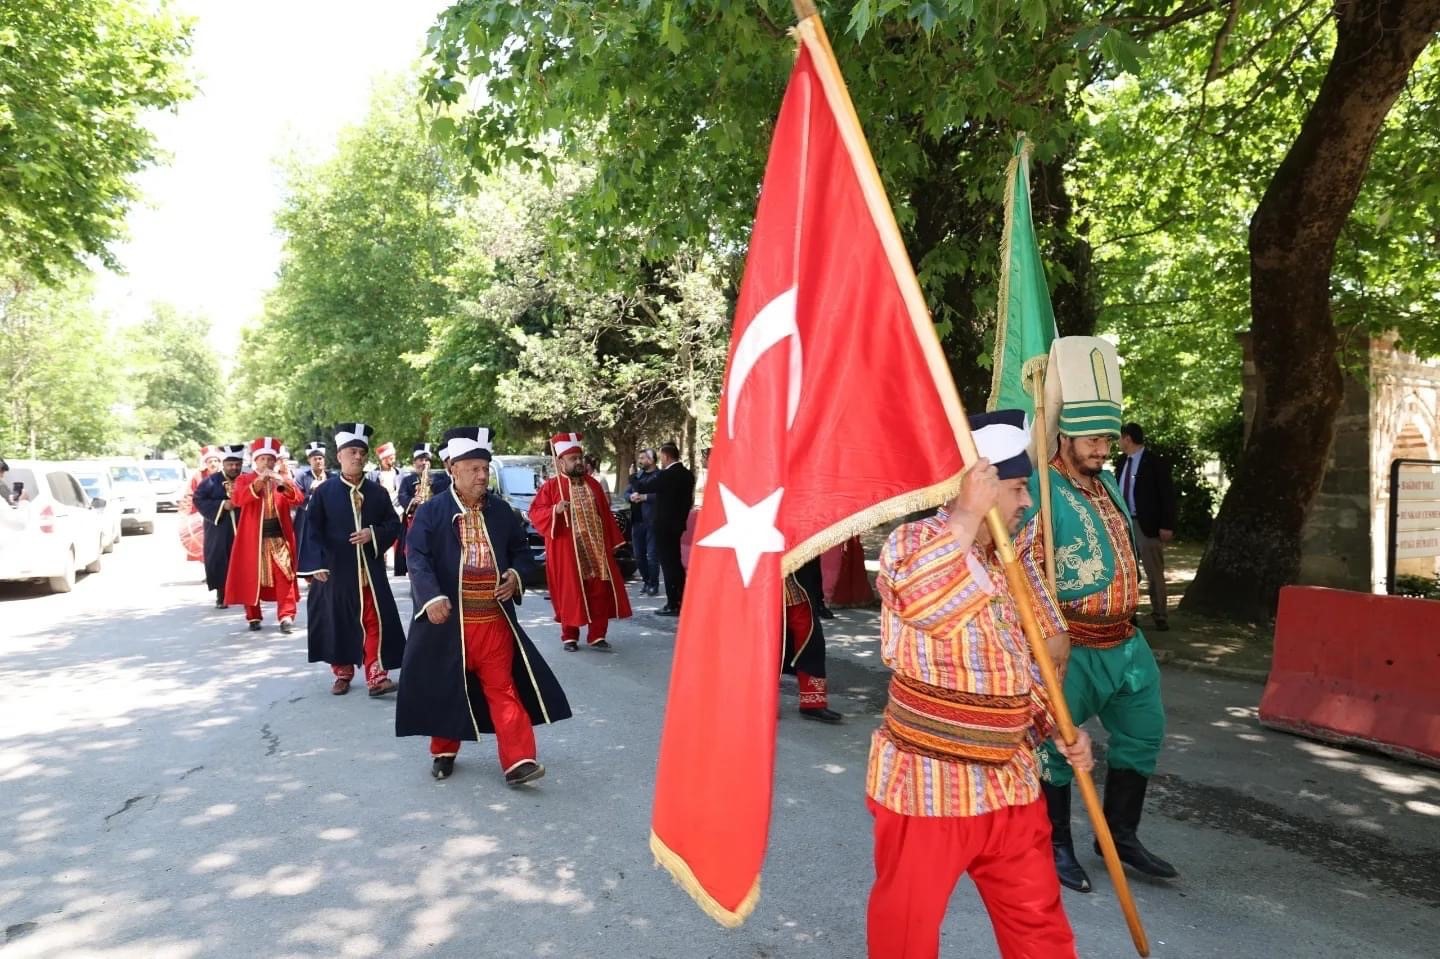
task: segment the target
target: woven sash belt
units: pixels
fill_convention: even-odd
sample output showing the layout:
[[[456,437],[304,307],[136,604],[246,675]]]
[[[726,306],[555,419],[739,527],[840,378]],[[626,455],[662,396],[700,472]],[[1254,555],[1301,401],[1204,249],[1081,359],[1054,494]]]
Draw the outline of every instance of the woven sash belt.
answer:
[[[278,517],[266,518],[262,520],[262,538],[283,537],[283,530],[280,521]]]
[[[497,581],[496,570],[465,567],[463,571],[460,592],[462,617],[466,623],[487,623],[497,621],[501,615],[501,607],[495,596]]]
[[[939,760],[999,766],[1007,764],[1024,741],[1032,720],[1032,707],[1029,695],[1003,696],[969,693],[932,686],[897,674],[892,677],[884,720],[885,729],[890,739],[901,751]]]
[[[1102,649],[1115,647],[1125,642],[1134,634],[1135,628],[1130,621],[1132,612],[1105,616],[1087,616],[1069,613],[1065,614],[1072,643],[1077,646]]]

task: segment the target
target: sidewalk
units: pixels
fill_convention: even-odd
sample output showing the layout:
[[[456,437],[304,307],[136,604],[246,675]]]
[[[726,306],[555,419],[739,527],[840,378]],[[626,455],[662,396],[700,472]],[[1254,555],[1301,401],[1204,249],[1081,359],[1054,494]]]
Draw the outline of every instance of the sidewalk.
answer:
[[[1140,624],[1158,662],[1179,667],[1197,669],[1239,680],[1262,683],[1268,677],[1273,649],[1273,627],[1268,624],[1243,624],[1214,619],[1182,611],[1178,607],[1186,589],[1193,580],[1204,548],[1203,542],[1176,542],[1166,547],[1166,578],[1169,595],[1169,631],[1162,632],[1153,628],[1154,621],[1143,581],[1141,588]],[[891,527],[887,526],[862,535],[872,582],[878,567],[878,553]]]

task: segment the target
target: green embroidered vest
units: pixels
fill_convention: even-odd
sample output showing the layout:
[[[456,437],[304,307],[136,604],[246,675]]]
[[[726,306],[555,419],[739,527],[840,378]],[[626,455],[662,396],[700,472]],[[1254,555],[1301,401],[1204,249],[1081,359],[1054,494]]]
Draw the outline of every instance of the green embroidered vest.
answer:
[[[1115,549],[1098,512],[1083,492],[1077,489],[1065,475],[1053,466],[1049,466],[1056,576],[1056,593],[1063,604],[1107,589],[1115,575]],[[1129,525],[1131,542],[1124,545],[1134,551],[1134,533],[1133,522],[1116,481],[1109,472],[1102,472],[1098,479]],[[1040,491],[1039,474],[1037,470],[1030,478],[1029,488],[1033,504],[1023,519],[1028,523],[1040,511]]]

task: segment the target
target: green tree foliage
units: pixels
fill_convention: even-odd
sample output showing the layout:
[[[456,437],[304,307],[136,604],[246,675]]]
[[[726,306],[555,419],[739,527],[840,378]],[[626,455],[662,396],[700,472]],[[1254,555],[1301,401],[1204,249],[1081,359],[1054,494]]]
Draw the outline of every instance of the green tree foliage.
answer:
[[[125,371],[133,414],[134,440],[146,450],[191,456],[197,447],[216,441],[224,400],[224,385],[217,356],[208,341],[211,325],[204,316],[179,314],[173,307],[164,304],[156,305],[147,319],[126,331]]]
[[[1433,5],[1425,0],[1270,0],[1235,2],[1036,0],[997,4],[960,0],[849,0],[825,5],[835,46],[965,397],[974,402],[990,335],[1003,153],[1018,129],[1036,140],[1035,205],[1062,332],[1084,331],[1096,319],[1120,340],[1135,417],[1235,462],[1241,351],[1235,334],[1253,325],[1261,376],[1273,380],[1260,424],[1282,432],[1252,446],[1251,489],[1291,490],[1291,502],[1269,504],[1271,549],[1241,536],[1234,553],[1257,557],[1253,610],[1292,569],[1299,528],[1321,473],[1339,387],[1334,344],[1365,346],[1368,335],[1397,329],[1403,344],[1426,355],[1440,350],[1433,316],[1437,285],[1436,92]],[[470,0],[447,9],[431,32],[423,94],[438,110],[431,133],[460,147],[478,170],[578,160],[597,172],[564,225],[569,243],[612,257],[606,232],[638,224],[654,251],[717,240],[729,249],[743,245],[775,108],[793,48],[782,35],[793,14],[784,0],[640,2]],[[1291,274],[1274,267],[1297,249],[1291,241],[1311,243]],[[1308,405],[1288,435],[1280,402]],[[1289,237],[1284,223],[1320,223]],[[1286,338],[1293,339],[1296,363],[1284,363]],[[1282,453],[1281,436],[1302,437]]]
[[[794,17],[786,0],[739,4],[718,0],[666,3],[576,0],[537,4],[506,0],[473,0],[447,9],[431,32],[423,95],[443,110],[431,124],[434,135],[459,147],[481,172],[516,163],[548,171],[560,162],[580,162],[596,171],[563,226],[564,244],[604,259],[619,252],[608,236],[635,227],[653,260],[694,243],[740,246],[746,240],[777,104],[795,53],[784,33]],[[1040,0],[1001,4],[956,0],[915,3],[861,0],[830,10],[837,52],[963,390],[973,404],[984,394],[987,343],[992,342],[1004,167],[1016,130],[1026,130],[1037,145],[1037,216],[1052,253],[1051,276],[1063,330],[1086,330],[1091,324],[1085,243],[1064,234],[1072,209],[1057,167],[1072,146],[1073,124],[1063,105],[1073,86],[1136,60],[1134,39],[1166,23],[1170,5],[1148,1],[1081,21],[1086,4]]]
[[[293,446],[314,435],[326,435],[334,422],[359,420],[377,427],[379,440],[393,440],[400,448],[430,434],[431,416],[422,385],[430,319],[445,314],[452,298],[444,280],[457,254],[457,194],[441,151],[428,144],[407,91],[392,87],[378,93],[366,122],[342,135],[335,157],[314,167],[296,166],[291,172],[289,195],[276,219],[285,243],[278,283],[268,297],[261,326],[244,336],[233,398],[240,411],[240,426],[284,436]]]
[[[1220,457],[1232,473],[1238,465],[1241,346],[1237,335],[1250,328],[1248,235],[1252,215],[1288,149],[1334,54],[1334,10],[1329,3],[1287,1],[1243,5],[1233,21],[1195,20],[1155,35],[1137,73],[1088,87],[1076,117],[1081,131],[1072,175],[1095,256],[1100,330],[1116,334],[1125,364],[1127,406],[1148,427],[1171,423],[1181,439]],[[1440,180],[1434,159],[1440,149],[1440,52],[1432,47],[1421,59],[1382,131],[1364,188],[1340,238],[1332,279],[1335,319],[1354,345],[1389,330],[1399,331],[1406,346],[1424,355],[1440,355],[1440,325],[1433,323],[1434,298],[1440,287],[1440,234]]]
[[[57,286],[42,286],[14,265],[0,267],[0,451],[3,455],[63,458],[107,453],[118,436],[114,408],[118,397],[119,365],[107,339],[106,327],[89,307],[90,288],[85,279],[76,278]]]
[[[0,234],[10,255],[31,274],[49,280],[91,256],[114,267],[108,246],[122,235],[125,212],[136,197],[135,174],[156,161],[155,135],[143,123],[147,111],[172,108],[192,93],[182,65],[189,51],[189,23],[170,12],[166,3],[143,4],[122,0],[0,0]]]

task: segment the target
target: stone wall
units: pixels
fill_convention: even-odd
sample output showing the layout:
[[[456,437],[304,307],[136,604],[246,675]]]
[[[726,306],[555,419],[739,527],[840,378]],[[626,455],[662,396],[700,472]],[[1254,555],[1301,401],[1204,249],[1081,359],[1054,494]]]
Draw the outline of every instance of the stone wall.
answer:
[[[1344,376],[1344,396],[1336,417],[1335,430],[1325,476],[1302,533],[1301,584],[1367,591],[1371,588],[1372,547],[1371,522],[1373,500],[1370,455],[1371,418],[1372,414],[1367,360],[1359,359],[1355,371]]]
[[[1395,349],[1394,337],[1373,340],[1367,357],[1350,361],[1324,480],[1303,531],[1300,583],[1382,593],[1386,587],[1390,464],[1395,458],[1440,459],[1440,361],[1424,361]],[[1251,421],[1264,402],[1263,385],[1257,381],[1248,332],[1238,335],[1244,352],[1243,393],[1247,438]],[[1428,560],[1402,561],[1396,572],[1434,576],[1438,564]]]

